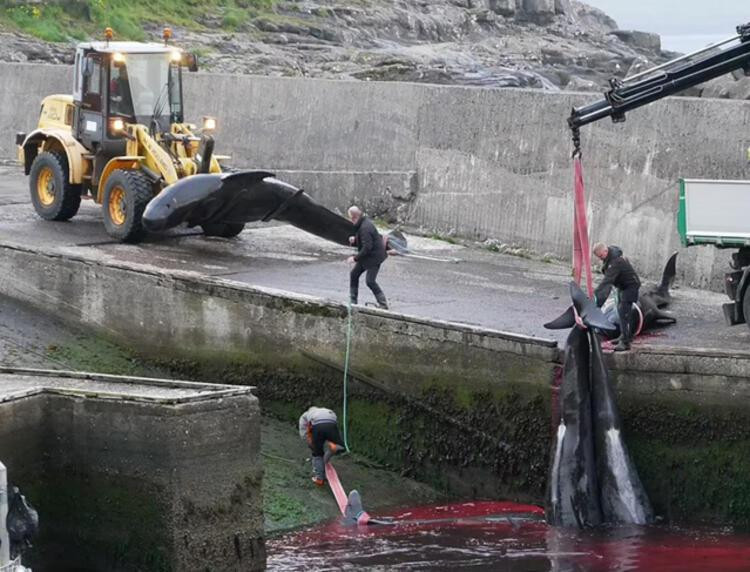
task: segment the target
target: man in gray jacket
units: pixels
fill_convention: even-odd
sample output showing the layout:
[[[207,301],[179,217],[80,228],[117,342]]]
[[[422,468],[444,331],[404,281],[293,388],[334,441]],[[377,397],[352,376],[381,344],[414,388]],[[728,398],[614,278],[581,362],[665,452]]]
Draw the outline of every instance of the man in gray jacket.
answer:
[[[330,457],[344,451],[345,447],[341,438],[338,427],[336,414],[330,409],[313,406],[303,413],[299,420],[299,433],[301,438],[307,442],[312,451],[312,466],[313,472],[312,481],[319,486],[323,486],[326,480],[325,473],[325,464],[329,461]]]

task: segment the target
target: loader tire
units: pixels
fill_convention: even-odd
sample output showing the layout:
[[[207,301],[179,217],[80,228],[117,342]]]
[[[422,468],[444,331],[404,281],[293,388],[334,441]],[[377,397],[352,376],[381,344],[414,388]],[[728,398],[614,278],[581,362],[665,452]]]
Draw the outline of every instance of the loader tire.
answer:
[[[210,236],[228,238],[234,237],[241,233],[245,226],[243,223],[208,223],[201,226],[205,235]]]
[[[154,194],[151,182],[143,172],[117,169],[108,178],[105,185],[103,197],[104,224],[108,234],[119,241],[132,243],[139,242],[146,233],[142,225],[142,216],[147,204],[153,198]]]
[[[68,220],[77,214],[81,200],[81,186],[69,183],[69,168],[66,154],[62,151],[49,151],[41,153],[35,157],[30,170],[30,191],[32,203],[38,215],[45,220],[62,221]]]

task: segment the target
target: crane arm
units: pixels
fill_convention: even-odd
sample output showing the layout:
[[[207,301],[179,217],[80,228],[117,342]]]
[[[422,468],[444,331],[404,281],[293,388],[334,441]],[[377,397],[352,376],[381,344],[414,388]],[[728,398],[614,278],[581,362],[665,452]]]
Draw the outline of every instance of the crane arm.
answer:
[[[750,76],[750,23],[737,27],[737,35],[698,51],[678,58],[623,80],[614,78],[610,80],[610,88],[604,95],[603,99],[591,104],[574,108],[568,120],[578,152],[579,142],[578,130],[583,126],[610,116],[615,123],[625,121],[625,113],[671,95],[740,69]]]

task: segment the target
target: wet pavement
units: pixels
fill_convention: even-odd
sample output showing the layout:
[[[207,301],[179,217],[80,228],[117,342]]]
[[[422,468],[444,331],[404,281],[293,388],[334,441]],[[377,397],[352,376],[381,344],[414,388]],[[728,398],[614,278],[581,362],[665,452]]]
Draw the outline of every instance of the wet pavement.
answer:
[[[151,267],[194,272],[209,276],[345,302],[348,294],[348,265],[344,260],[352,251],[288,226],[251,225],[236,239],[205,238],[195,229],[183,229],[164,235],[153,235],[137,246],[115,243],[104,232],[99,205],[85,200],[78,215],[68,223],[44,222],[36,216],[28,198],[28,183],[19,168],[12,166],[0,167],[0,242],[24,246],[52,248],[60,252],[108,262],[125,261]],[[455,322],[562,341],[566,333],[546,331],[541,325],[563,312],[568,304],[567,285],[570,275],[570,265],[495,253],[480,247],[466,247],[439,240],[409,236],[410,245],[416,253],[430,258],[392,257],[383,266],[379,279],[394,311],[415,316]],[[728,300],[721,294],[680,287],[675,287],[672,311],[678,316],[678,324],[639,339],[638,345],[701,348],[735,352],[750,350],[750,329],[744,325],[731,328],[724,323],[720,305]],[[360,301],[375,302],[362,279]],[[13,277],[5,276],[0,279],[12,281]]]

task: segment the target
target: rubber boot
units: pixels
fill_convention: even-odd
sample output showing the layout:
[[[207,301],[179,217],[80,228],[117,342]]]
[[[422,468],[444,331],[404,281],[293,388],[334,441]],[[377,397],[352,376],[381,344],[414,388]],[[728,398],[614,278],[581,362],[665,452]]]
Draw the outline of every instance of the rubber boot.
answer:
[[[352,288],[350,288],[350,303],[355,306],[358,302],[358,289]]]
[[[386,298],[383,292],[381,291],[375,295],[378,305],[379,308],[387,310],[389,309]]]
[[[614,347],[614,351],[619,352],[625,351],[629,351],[631,348],[630,342],[627,342],[621,339],[618,344]]]

